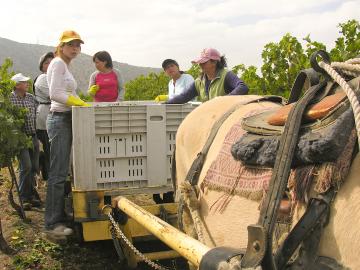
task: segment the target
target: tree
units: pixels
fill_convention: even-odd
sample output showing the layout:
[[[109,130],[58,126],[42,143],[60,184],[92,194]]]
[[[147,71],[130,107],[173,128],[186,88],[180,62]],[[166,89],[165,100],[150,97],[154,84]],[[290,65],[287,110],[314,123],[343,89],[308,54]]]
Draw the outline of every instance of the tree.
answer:
[[[331,57],[332,61],[344,61],[348,59],[357,57],[360,53],[360,26],[358,21],[354,20],[350,20],[345,23],[340,23],[339,26],[341,28],[340,33],[343,35],[335,41],[336,45],[330,52]]]
[[[167,94],[167,90],[168,84],[169,79],[164,72],[160,72],[159,74],[151,73],[147,76],[142,75],[133,80],[132,80],[125,84],[125,100],[152,100],[158,95],[163,94]]]
[[[201,72],[200,66],[196,64],[193,64],[189,70],[187,71],[186,72],[186,73],[191,75],[194,78],[196,78],[200,76]]]
[[[323,43],[311,39],[309,34],[303,38],[304,45],[295,37],[288,33],[281,38],[279,42],[271,42],[265,45],[261,55],[263,62],[262,66],[258,68],[252,65],[247,67],[243,64],[236,65],[231,69],[241,77],[248,86],[250,94],[267,95],[278,95],[288,97],[294,81],[300,70],[311,67],[309,59],[312,53],[320,49],[327,49]],[[360,55],[360,29],[359,22],[354,19],[338,25],[341,35],[335,42],[335,46],[330,50],[330,54],[332,61],[343,61]],[[125,98],[130,100],[154,99],[158,94],[167,94],[167,85],[169,78],[162,72],[158,74],[152,73],[147,76],[141,76],[127,83]],[[187,72],[195,78],[199,76],[201,68],[197,65],[193,65]]]
[[[277,43],[272,42],[265,45],[265,47],[262,53],[263,65],[261,68],[262,77],[264,81],[266,92],[277,95],[284,96],[288,96],[289,92],[296,77],[299,71],[300,70],[305,68],[307,63],[307,58],[300,42],[288,33]]]
[[[252,65],[248,67],[247,68],[244,64],[240,64],[233,67],[232,70],[235,74],[241,74],[241,78],[247,85],[249,89],[249,94],[260,95],[266,95],[271,94],[266,91],[265,83],[262,77],[260,77],[257,73],[257,67],[256,67]]]
[[[248,85],[252,94],[273,94],[288,97],[293,83],[300,70],[310,67],[310,57],[312,53],[320,49],[326,49],[326,46],[320,42],[312,41],[309,34],[303,39],[305,42],[305,50],[299,41],[288,33],[278,43],[272,42],[266,44],[262,53],[263,64],[261,68],[261,76],[257,74],[257,68],[253,66],[246,67],[243,65],[237,65],[234,68]],[[355,20],[350,20],[345,23],[339,24],[341,36],[335,42],[335,47],[329,51],[332,61],[344,61],[350,58],[354,58],[360,54],[360,30],[359,23]]]
[[[4,167],[8,167],[14,184],[16,181],[16,177],[12,166],[12,162],[21,149],[29,145],[30,141],[23,131],[24,121],[26,110],[13,106],[10,101],[9,97],[16,84],[10,80],[12,74],[7,71],[12,66],[12,62],[7,58],[4,63],[0,68],[0,131],[1,129],[0,138],[0,168]],[[7,244],[2,234],[1,221],[0,219],[0,250],[5,253],[10,254],[15,253]],[[19,213],[22,218],[25,218],[25,214],[13,200],[12,193],[10,189],[9,198],[11,203]]]
[[[7,58],[1,67],[0,65],[0,131],[1,129],[0,138],[0,167],[7,166],[12,163],[12,162],[21,149],[29,145],[30,141],[23,131],[24,121],[26,113],[26,110],[12,105],[9,99],[9,97],[14,88],[14,83],[10,79],[13,74],[7,70],[12,66],[12,62]]]

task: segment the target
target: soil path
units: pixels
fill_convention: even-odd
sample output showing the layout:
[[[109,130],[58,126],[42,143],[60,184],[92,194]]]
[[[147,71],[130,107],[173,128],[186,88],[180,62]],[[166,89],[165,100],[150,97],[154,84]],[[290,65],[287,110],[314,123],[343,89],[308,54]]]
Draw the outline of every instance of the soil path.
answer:
[[[69,239],[65,242],[61,243],[54,243],[48,240],[43,232],[44,212],[44,208],[35,208],[31,211],[26,211],[26,216],[32,220],[29,224],[22,221],[9,203],[7,198],[10,185],[10,178],[6,169],[1,169],[0,174],[0,215],[4,237],[10,246],[17,251],[15,255],[7,255],[0,252],[0,269],[47,269],[51,270],[66,269],[72,270],[89,269],[99,270],[116,269],[121,269],[125,270],[126,268],[118,263],[117,256],[112,241],[101,241],[84,243],[80,243],[75,239]],[[160,262],[171,268],[183,269],[187,268],[183,261],[168,261]],[[38,190],[42,199],[45,199],[45,186],[42,181]],[[152,269],[142,263],[137,269]],[[142,204],[151,199],[150,196],[146,196],[142,198]],[[153,247],[156,250],[157,243]],[[14,196],[17,201],[16,192]]]

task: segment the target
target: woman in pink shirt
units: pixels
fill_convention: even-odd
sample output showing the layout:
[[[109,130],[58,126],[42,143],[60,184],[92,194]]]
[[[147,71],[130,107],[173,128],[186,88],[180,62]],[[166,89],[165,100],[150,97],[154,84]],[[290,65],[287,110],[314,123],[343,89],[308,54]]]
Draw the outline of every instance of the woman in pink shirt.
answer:
[[[120,74],[118,70],[113,68],[112,58],[108,52],[104,51],[98,51],[93,57],[93,61],[97,70],[90,77],[89,87],[88,94],[94,97],[94,102],[109,102],[122,101],[124,97],[124,93],[123,82]]]

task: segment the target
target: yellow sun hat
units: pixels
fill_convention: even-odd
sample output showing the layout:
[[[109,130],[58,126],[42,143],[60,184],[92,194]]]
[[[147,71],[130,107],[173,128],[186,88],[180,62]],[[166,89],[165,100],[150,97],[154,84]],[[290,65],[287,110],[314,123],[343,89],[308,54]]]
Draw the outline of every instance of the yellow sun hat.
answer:
[[[73,40],[79,40],[83,45],[84,43],[84,41],[83,41],[78,33],[72,30],[67,30],[63,32],[60,38],[60,42],[63,43],[67,43]]]

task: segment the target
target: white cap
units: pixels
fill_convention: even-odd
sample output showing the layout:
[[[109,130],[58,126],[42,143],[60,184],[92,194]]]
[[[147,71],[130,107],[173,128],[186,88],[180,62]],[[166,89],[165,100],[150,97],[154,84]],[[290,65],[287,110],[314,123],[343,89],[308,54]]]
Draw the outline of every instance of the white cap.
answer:
[[[13,81],[17,83],[21,82],[25,82],[31,79],[29,78],[31,77],[27,77],[25,76],[21,73],[18,73],[14,75],[11,79]]]

